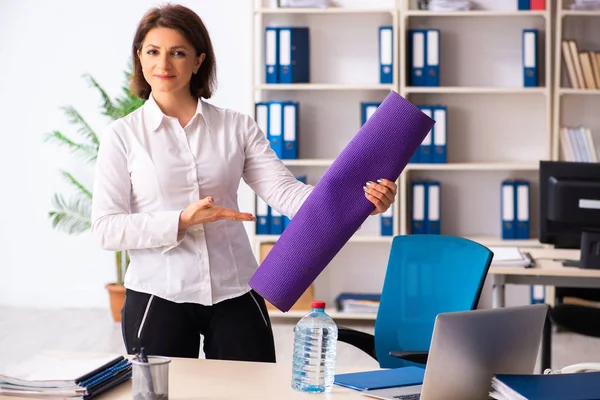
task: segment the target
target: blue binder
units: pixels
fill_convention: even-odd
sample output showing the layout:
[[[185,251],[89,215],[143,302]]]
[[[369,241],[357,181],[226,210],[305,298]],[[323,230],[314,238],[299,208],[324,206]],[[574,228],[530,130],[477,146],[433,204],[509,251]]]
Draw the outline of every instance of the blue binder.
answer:
[[[440,31],[437,29],[427,29],[426,46],[426,71],[425,86],[436,87],[440,86]]]
[[[333,382],[337,385],[361,391],[366,390],[385,389],[385,388],[409,386],[423,383],[425,369],[413,366],[409,366],[392,369],[382,369],[378,370],[361,372],[340,374],[336,374]]]
[[[530,184],[526,181],[518,180],[514,182],[515,189],[515,220],[514,224],[515,228],[515,239],[528,239],[530,236]]]
[[[385,212],[380,215],[381,229],[380,228],[381,236],[393,236],[393,205],[391,205]]]
[[[427,220],[426,234],[440,234],[441,228],[441,186],[439,181],[431,181],[426,183],[426,187],[427,191],[426,195],[427,213],[426,222]]]
[[[274,27],[265,27],[265,41],[264,45],[265,51],[265,80],[267,84],[279,83],[279,66],[278,61],[279,57],[278,28]]]
[[[269,227],[270,219],[269,210],[270,208],[266,202],[261,198],[257,194],[256,199],[256,235],[266,235],[270,233],[270,225]]]
[[[417,151],[418,151],[418,163],[432,163],[432,152],[431,154],[432,146],[432,138],[433,128],[431,129],[423,140]],[[428,106],[418,106],[419,109],[426,115],[431,118],[433,118],[432,112],[432,108]]]
[[[523,29],[523,52],[522,56],[524,79],[524,87],[534,87],[538,86],[538,31],[535,29]]]
[[[516,237],[515,220],[516,212],[516,192],[514,182],[510,180],[506,180],[502,182],[501,189],[501,213],[502,235],[502,239],[515,239]]]
[[[422,234],[426,233],[426,229],[427,191],[425,182],[419,181],[413,181],[411,184],[412,189],[411,232],[414,234]]]
[[[307,83],[310,79],[310,58],[309,27],[281,27],[279,30],[279,82],[288,84],[293,83]]]
[[[283,102],[274,101],[269,103],[269,111],[268,115],[269,121],[269,127],[267,136],[271,145],[271,147],[275,152],[279,159],[283,159],[283,128],[284,130],[283,121]]]
[[[361,105],[361,126],[365,124],[367,120],[371,117],[378,107],[379,107],[380,103],[374,102],[362,102]]]
[[[255,105],[255,120],[259,128],[265,135],[268,139],[269,125],[269,102],[256,102]]]
[[[447,106],[433,106],[433,118],[436,122],[433,128],[433,137],[432,161],[434,163],[447,163]]]
[[[282,150],[283,159],[298,159],[298,133],[299,107],[297,102],[285,102],[283,105],[283,152]]]
[[[425,61],[427,45],[426,40],[426,30],[418,29],[409,30],[410,72],[410,86],[427,86],[425,71]]]
[[[291,221],[291,219],[287,216],[283,216],[283,230],[285,230]],[[296,179],[306,184],[307,180],[305,175],[301,175],[303,176],[297,176]]]
[[[600,399],[600,385],[597,384],[600,380],[600,372],[592,372],[569,373],[559,374],[497,374],[495,378],[526,399],[563,400]]]
[[[283,218],[282,214],[278,212],[278,211],[271,207],[269,207],[270,209],[269,232],[271,235],[279,235],[283,233]]]
[[[531,8],[530,4],[530,0],[517,0],[518,5],[518,9],[519,11],[524,10],[530,10]]]
[[[530,294],[531,304],[541,304],[545,303],[545,286],[543,285],[531,285],[530,288]]]
[[[394,46],[393,37],[393,30],[392,26],[381,26],[379,29],[379,52],[380,74],[380,83],[385,84],[389,84],[393,83],[393,50]]]

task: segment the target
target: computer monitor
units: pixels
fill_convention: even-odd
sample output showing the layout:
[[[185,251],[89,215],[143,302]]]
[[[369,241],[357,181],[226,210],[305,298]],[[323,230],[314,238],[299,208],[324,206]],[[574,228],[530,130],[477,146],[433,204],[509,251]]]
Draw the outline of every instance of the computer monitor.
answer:
[[[562,264],[566,266],[578,266],[582,268],[591,268],[600,269],[600,163],[565,162],[561,161],[540,161],[539,170],[539,194],[540,202],[539,239],[541,243],[553,244],[557,248],[581,248],[581,257],[579,261],[567,261]]]

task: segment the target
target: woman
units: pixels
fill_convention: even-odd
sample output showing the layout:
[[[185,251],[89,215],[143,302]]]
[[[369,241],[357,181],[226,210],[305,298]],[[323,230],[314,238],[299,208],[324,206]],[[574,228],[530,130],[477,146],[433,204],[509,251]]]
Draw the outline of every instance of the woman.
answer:
[[[241,177],[265,201],[284,215],[293,217],[313,188],[295,179],[273,152],[264,134],[250,117],[233,111],[216,107],[201,100],[210,98],[215,80],[215,59],[210,38],[202,21],[193,11],[179,5],[169,5],[149,10],[139,24],[132,45],[134,65],[131,90],[146,101],[141,108],[112,123],[104,132],[98,156],[93,200],[92,229],[105,250],[130,250],[131,262],[125,279],[126,301],[122,311],[123,336],[127,352],[143,346],[149,354],[198,358],[200,335],[204,335],[204,351],[207,358],[275,362],[273,336],[264,300],[248,286],[257,265],[242,221],[255,221],[253,214],[238,211],[237,192]],[[397,187],[392,181],[365,184],[365,195],[375,206],[373,214],[384,212],[393,201]]]

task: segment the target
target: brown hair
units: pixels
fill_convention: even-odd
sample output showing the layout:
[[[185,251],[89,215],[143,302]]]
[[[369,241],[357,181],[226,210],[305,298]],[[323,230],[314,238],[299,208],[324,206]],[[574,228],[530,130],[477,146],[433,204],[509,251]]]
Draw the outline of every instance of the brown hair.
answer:
[[[190,9],[180,5],[173,5],[169,4],[163,6],[150,9],[144,16],[138,25],[132,44],[133,66],[130,89],[134,94],[143,99],[147,100],[152,89],[143,76],[141,63],[137,54],[148,32],[152,29],[158,27],[170,28],[179,31],[194,48],[197,56],[205,52],[205,58],[198,72],[191,77],[190,88],[191,95],[200,98],[209,99],[216,85],[216,63],[212,44],[207,29],[198,15]]]

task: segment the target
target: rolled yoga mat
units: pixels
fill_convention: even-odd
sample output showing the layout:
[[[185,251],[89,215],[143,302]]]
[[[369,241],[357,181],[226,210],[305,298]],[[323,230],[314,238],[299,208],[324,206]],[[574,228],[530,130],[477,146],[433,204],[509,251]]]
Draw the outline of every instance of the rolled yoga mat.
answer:
[[[383,178],[396,181],[410,159],[433,126],[435,122],[416,107],[397,93],[392,91],[327,170],[248,283],[253,289],[281,311],[288,311],[353,235],[374,209],[374,205],[366,198],[363,188],[366,182]]]

